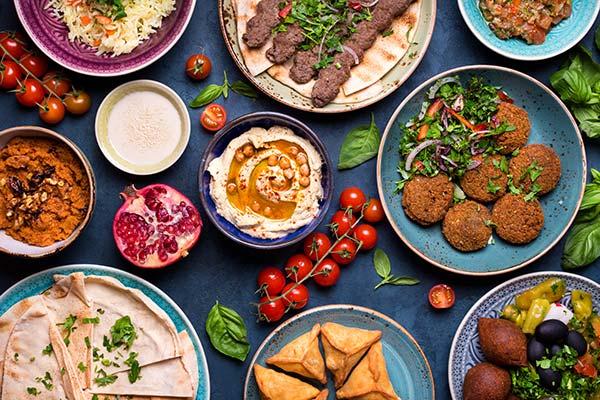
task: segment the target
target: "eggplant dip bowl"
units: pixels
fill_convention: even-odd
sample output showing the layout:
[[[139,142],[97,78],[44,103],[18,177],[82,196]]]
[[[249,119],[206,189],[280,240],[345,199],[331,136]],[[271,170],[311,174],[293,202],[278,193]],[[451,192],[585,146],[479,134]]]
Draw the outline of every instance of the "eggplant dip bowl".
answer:
[[[464,83],[457,77],[448,77],[438,80],[427,92],[419,113],[401,127],[400,153],[401,159],[398,169],[401,177],[397,184],[397,192],[402,194],[402,205],[405,213],[412,221],[423,226],[432,226],[440,222],[443,236],[456,249],[463,252],[477,251],[494,242],[493,233],[503,240],[514,245],[523,245],[534,241],[540,234],[544,225],[544,213],[539,198],[555,189],[561,177],[561,160],[549,145],[528,143],[531,127],[528,111],[513,102],[509,93],[477,76]]]

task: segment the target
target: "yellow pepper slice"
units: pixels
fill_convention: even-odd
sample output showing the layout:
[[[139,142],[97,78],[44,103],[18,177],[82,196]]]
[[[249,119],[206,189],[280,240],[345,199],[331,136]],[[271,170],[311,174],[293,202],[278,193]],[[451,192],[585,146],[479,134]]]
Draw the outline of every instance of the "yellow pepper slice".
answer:
[[[550,307],[550,303],[547,299],[543,298],[537,298],[533,300],[527,312],[522,328],[522,332],[529,334],[533,334],[536,328],[544,319]]]
[[[522,293],[516,297],[516,304],[519,309],[524,310],[528,310],[534,300],[540,298],[547,299],[550,303],[558,301],[565,295],[566,287],[564,280],[557,278],[550,278],[536,286]]]
[[[590,294],[584,291],[578,290],[572,290],[571,303],[575,315],[578,320],[582,321],[588,318],[592,313],[593,309],[592,298]]]

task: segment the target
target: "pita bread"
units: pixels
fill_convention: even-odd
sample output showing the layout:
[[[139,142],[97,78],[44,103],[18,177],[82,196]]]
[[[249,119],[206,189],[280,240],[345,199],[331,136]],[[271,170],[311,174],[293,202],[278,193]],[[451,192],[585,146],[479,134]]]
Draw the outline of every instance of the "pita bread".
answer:
[[[236,16],[237,30],[237,39],[244,62],[248,70],[252,76],[256,76],[262,73],[274,64],[266,58],[266,52],[272,45],[272,39],[269,39],[261,48],[249,48],[246,44],[242,37],[246,30],[246,26],[248,22],[257,12],[257,6],[260,0],[233,0],[233,4]]]
[[[279,372],[254,364],[254,374],[263,400],[321,400],[323,397],[322,392],[311,385],[300,380]]]

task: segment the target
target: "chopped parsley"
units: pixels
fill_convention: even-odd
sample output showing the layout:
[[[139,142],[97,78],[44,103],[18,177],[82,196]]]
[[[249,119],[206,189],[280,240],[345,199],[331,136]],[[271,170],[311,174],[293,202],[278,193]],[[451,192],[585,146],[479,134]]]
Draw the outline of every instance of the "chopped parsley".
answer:
[[[387,37],[393,35],[394,33],[393,28],[392,30],[391,28],[387,30],[382,33],[383,38],[384,37]]]
[[[91,344],[90,339],[87,335],[84,339],[85,344],[87,349],[90,349],[91,348]]]
[[[66,346],[69,346],[70,342],[70,337],[73,331],[77,329],[74,325],[77,319],[77,317],[73,315],[69,315],[65,320],[64,322],[56,324],[57,326],[61,326],[64,331],[66,331],[66,335],[63,340]]]
[[[496,185],[492,179],[489,179],[487,185],[487,192],[492,194],[496,194],[501,188],[500,186]]]
[[[13,358],[15,362],[18,362],[19,357],[19,353],[14,353]]]
[[[79,362],[78,366],[77,366],[78,368],[81,372],[85,372],[87,370],[87,366],[84,364],[82,363],[84,362]]]
[[[36,377],[35,380],[36,382],[40,383],[44,386],[46,390],[50,391],[54,388],[53,381],[52,377],[48,371],[46,371],[45,375],[42,377]]]
[[[113,374],[108,374],[102,369],[97,370],[97,375],[94,379],[94,381],[98,386],[102,387],[107,386],[114,383],[118,378],[119,377]]]
[[[129,378],[130,383],[134,383],[142,377],[138,374],[140,374],[141,368],[137,359],[138,353],[132,351],[129,355],[128,359],[125,361],[125,365],[129,366],[130,370],[128,374],[128,380]]]
[[[93,318],[83,318],[82,322],[84,323],[82,324],[98,324],[100,323],[100,319],[99,317],[95,317]]]
[[[48,356],[52,354],[53,350],[52,344],[48,344],[42,351],[42,354]]]
[[[27,387],[27,389],[26,389],[28,394],[36,396],[42,393],[35,387]]]
[[[116,321],[110,330],[111,338],[104,337],[103,345],[111,352],[118,347],[123,346],[127,349],[130,349],[137,336],[135,328],[129,316],[124,316]]]

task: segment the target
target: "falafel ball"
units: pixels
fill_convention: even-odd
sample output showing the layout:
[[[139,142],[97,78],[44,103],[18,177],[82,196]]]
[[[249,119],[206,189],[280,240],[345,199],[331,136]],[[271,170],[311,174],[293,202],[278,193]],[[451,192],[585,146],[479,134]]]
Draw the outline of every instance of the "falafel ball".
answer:
[[[506,192],[508,180],[507,171],[508,173],[508,163],[505,157],[501,155],[493,155],[485,157],[481,155],[472,158],[476,162],[482,162],[479,166],[466,172],[460,180],[460,186],[467,196],[483,203],[494,201],[503,196]]]
[[[492,234],[492,228],[490,227],[491,215],[490,211],[483,205],[471,200],[467,200],[452,207],[447,213],[444,219],[442,227],[442,231],[447,240],[452,246],[461,251],[466,252],[475,251],[485,247],[487,245]]]
[[[507,194],[500,199],[495,204],[492,211],[492,220],[496,228],[496,233],[503,239],[512,244],[525,244],[531,242],[539,236],[544,224],[544,213],[539,201],[535,198],[526,200],[524,194]]]
[[[467,371],[464,379],[463,388],[463,400],[505,400],[511,391],[511,381],[510,374],[505,370],[490,363],[485,362],[476,365]]]
[[[454,187],[447,175],[441,173],[433,177],[429,177],[418,175],[405,184],[403,192],[402,205],[408,217],[419,224],[426,226],[439,222],[443,219],[451,205],[453,200]]]
[[[511,154],[513,151],[526,145],[528,140],[531,128],[531,124],[526,110],[511,103],[503,102],[499,104],[496,116],[499,121],[506,123],[514,127],[515,129],[496,136],[496,143],[501,148],[500,152],[503,154]]]
[[[539,194],[545,194],[553,190],[557,185],[561,176],[561,163],[560,159],[556,153],[551,147],[541,144],[532,144],[523,147],[515,157],[510,162],[509,170],[512,176],[515,186],[520,187],[526,192],[530,192],[536,183],[539,188]]]

